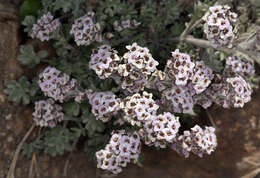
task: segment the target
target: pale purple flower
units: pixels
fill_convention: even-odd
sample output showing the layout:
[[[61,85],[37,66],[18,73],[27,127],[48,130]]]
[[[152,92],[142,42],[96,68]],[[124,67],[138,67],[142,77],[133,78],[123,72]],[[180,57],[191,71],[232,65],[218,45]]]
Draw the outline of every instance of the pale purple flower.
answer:
[[[230,7],[228,6],[224,6],[218,5],[216,6],[210,7],[208,12],[207,12],[203,18],[205,22],[204,27],[204,32],[206,35],[209,41],[215,46],[225,46],[231,44],[234,39],[237,35],[237,31],[238,31],[236,23],[237,19],[237,14],[233,12],[230,11]]]
[[[36,24],[33,25],[32,32],[30,35],[32,38],[37,38],[41,40],[42,41],[47,41],[54,37],[52,36],[54,31],[58,30],[61,24],[60,23],[59,19],[53,19],[53,17],[49,11],[48,13],[43,15],[40,19],[38,19]]]
[[[67,100],[73,96],[72,93],[72,92],[76,87],[76,80],[74,79],[70,79],[70,78],[67,74],[63,73],[55,68],[53,67],[47,67],[43,72],[39,74],[39,79],[38,83],[41,89],[45,95],[50,97],[57,101],[63,102],[66,100]]]
[[[133,162],[135,162],[138,158],[141,150],[141,146],[140,137],[136,132],[130,133],[128,133],[124,130],[120,130],[118,131],[114,131],[110,139],[109,144],[106,145],[105,149],[99,150],[101,151],[96,152],[97,164],[97,168],[99,168],[112,172],[113,174],[117,174],[121,172],[122,171],[122,167],[126,167],[128,163]]]
[[[121,106],[125,114],[124,119],[132,125],[136,125],[140,126],[146,122],[148,120],[152,120],[156,115],[156,111],[157,111],[159,107],[152,98],[152,94],[146,93],[148,92],[143,92],[143,96],[138,93],[135,94],[131,96],[126,97],[122,103]]]
[[[102,38],[100,32],[100,26],[98,23],[94,23],[94,12],[88,12],[87,14],[75,20],[71,30],[70,32],[74,37],[74,39],[76,43],[78,46],[83,45],[89,45],[95,41],[100,42],[102,41]]]
[[[108,122],[111,118],[113,116],[117,114],[120,108],[120,104],[121,102],[120,98],[116,98],[116,94],[115,96],[112,92],[89,92],[87,95],[87,96],[92,107],[92,112],[96,117],[98,119],[104,122]]]
[[[135,20],[128,20],[130,19],[122,21],[121,22],[115,21],[113,24],[114,30],[118,32],[122,31],[126,29],[134,29],[138,27],[141,23],[142,22],[138,22],[134,19]]]
[[[151,146],[159,147],[161,148],[165,148],[169,143],[173,143],[177,136],[180,126],[179,118],[168,112],[165,112],[165,113],[157,115],[154,119],[148,120],[144,125],[143,129],[138,132],[142,132],[144,133],[140,134],[146,145]]]
[[[203,130],[200,126],[196,125],[189,131],[184,131],[182,135],[179,135],[178,137],[172,145],[172,149],[176,151],[180,154],[185,156],[185,158],[189,157],[189,154],[192,153],[200,157],[203,157],[204,153],[210,155],[215,149],[217,145],[217,141],[215,133],[215,128],[206,126]]]
[[[177,49],[173,52],[172,53],[172,57],[171,59],[167,61],[166,69],[166,73],[170,79],[171,79],[174,81],[175,85],[181,85],[183,86],[187,84],[190,79],[191,81],[193,74],[193,70],[195,66],[195,65],[194,61],[193,63],[189,55],[184,53],[179,52],[179,50]]]
[[[57,123],[62,121],[64,117],[64,115],[62,112],[62,107],[54,102],[54,100],[50,99],[46,100],[42,100],[35,102],[35,109],[33,113],[33,120],[35,121],[36,125],[43,127],[51,127],[51,128],[55,127]]]
[[[108,78],[111,74],[118,70],[118,66],[121,59],[117,54],[117,51],[112,49],[109,45],[103,45],[96,49],[92,50],[92,52],[91,59],[89,63],[89,67],[95,71],[98,76],[102,79]]]

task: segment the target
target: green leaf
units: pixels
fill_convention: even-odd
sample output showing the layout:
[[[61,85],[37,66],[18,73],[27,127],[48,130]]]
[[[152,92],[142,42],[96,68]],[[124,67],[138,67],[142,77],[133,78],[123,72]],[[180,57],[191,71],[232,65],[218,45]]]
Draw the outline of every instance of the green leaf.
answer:
[[[201,57],[201,58],[205,63],[208,66],[215,72],[219,73],[219,72],[223,71],[224,67],[224,62],[220,60],[220,57],[221,53],[214,54],[211,49],[208,49],[207,51],[208,53],[205,52]]]
[[[61,0],[42,0],[43,7],[43,11],[45,12],[49,11],[54,12],[62,10],[63,13],[67,13],[73,10],[72,14],[76,15],[82,12],[83,11],[82,7],[82,3],[87,1],[83,0],[65,0],[67,1]]]
[[[145,158],[143,153],[140,153],[138,159],[137,157],[136,163],[139,167],[143,167],[143,163],[145,159]]]
[[[20,9],[20,15],[21,19],[24,19],[25,16],[30,15],[36,15],[38,10],[41,8],[41,1],[39,0],[25,0],[21,6]]]
[[[72,116],[78,116],[80,112],[80,105],[78,103],[74,102],[70,101],[72,102],[68,102],[64,104],[63,105],[63,109],[67,115]]]
[[[21,23],[23,23],[21,24],[25,26],[24,32],[32,33],[31,32],[31,28],[32,30],[33,24],[37,23],[36,22],[36,18],[34,16],[28,15],[28,17],[27,15]]]
[[[60,126],[56,126],[56,127],[44,133],[44,151],[46,154],[50,154],[52,156],[60,155],[64,154],[65,151],[72,151],[73,147],[73,143],[78,140],[78,139],[81,135],[81,131],[78,129],[77,128],[70,130],[68,128],[64,128]]]
[[[23,76],[17,81],[14,80],[7,82],[6,87],[7,88],[3,91],[8,95],[8,99],[13,102],[19,104],[21,104],[20,103],[25,105],[29,104],[32,99],[36,94],[38,89],[40,89],[36,85],[29,82],[27,78]]]
[[[48,53],[47,51],[43,50],[39,51],[37,54],[38,58],[43,58],[47,57]]]
[[[24,143],[22,147],[22,155],[26,156],[28,160],[32,155],[34,153],[38,153],[44,148],[44,144],[42,138],[41,140],[41,136],[39,136],[36,140],[30,143]]]
[[[40,63],[41,59],[46,58],[48,54],[47,51],[43,51],[43,50],[38,52],[38,53],[35,52],[32,45],[21,45],[20,50],[20,54],[17,59],[18,59],[18,61],[25,65],[26,65],[30,68],[32,68],[36,66],[36,65]]]
[[[82,117],[83,123],[87,124],[85,126],[85,127],[87,131],[90,136],[95,134],[97,132],[103,132],[105,130],[105,126],[103,122],[101,120],[97,120],[95,116],[91,113],[87,112],[86,111]]]
[[[87,153],[88,157],[90,160],[95,158],[95,153],[101,149],[103,149],[107,143],[108,143],[110,138],[110,134],[103,134],[97,133],[95,134],[91,137],[89,137],[86,145],[87,147]]]

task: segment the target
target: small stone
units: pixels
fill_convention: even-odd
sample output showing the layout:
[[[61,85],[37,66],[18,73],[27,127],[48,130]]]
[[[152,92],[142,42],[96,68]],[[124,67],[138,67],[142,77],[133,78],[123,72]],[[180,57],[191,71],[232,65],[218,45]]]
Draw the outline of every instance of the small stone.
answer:
[[[12,118],[12,114],[8,114],[5,118],[6,120],[10,120]]]
[[[7,142],[11,142],[15,139],[14,138],[10,136],[7,138]]]
[[[6,125],[6,129],[9,130],[12,128],[10,125]]]
[[[4,95],[0,94],[0,102],[3,103],[5,102],[5,99]]]

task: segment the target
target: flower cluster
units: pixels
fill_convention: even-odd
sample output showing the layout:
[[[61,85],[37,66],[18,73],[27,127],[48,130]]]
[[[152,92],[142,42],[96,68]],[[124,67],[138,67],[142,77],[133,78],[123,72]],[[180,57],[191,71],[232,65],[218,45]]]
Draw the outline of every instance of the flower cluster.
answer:
[[[89,63],[89,68],[94,70],[99,77],[99,78],[103,79],[107,78],[114,72],[118,70],[118,66],[121,59],[117,54],[117,51],[113,50],[109,45],[103,45],[98,48],[99,49],[94,49],[92,52],[91,59]]]
[[[166,77],[163,77],[164,72],[160,72],[162,77],[160,78],[158,74],[154,74],[158,79],[155,84],[159,91],[161,91],[164,98],[162,101],[165,106],[169,108],[170,107],[172,112],[182,113],[186,113],[193,114],[193,108],[194,104],[199,103],[201,99],[197,95],[203,93],[209,86],[214,77],[212,69],[205,65],[203,61],[192,62],[191,58],[188,54],[182,53],[181,54],[177,48],[172,54],[172,59],[168,60],[167,64],[165,69]]]
[[[165,100],[167,106],[170,106],[173,111],[179,113],[193,113],[193,106],[194,104],[193,99],[191,93],[188,88],[188,87],[183,86],[179,86],[173,85],[172,88],[164,91],[163,94],[165,96],[166,100],[166,102]]]
[[[130,19],[122,21],[121,22],[115,21],[113,24],[114,30],[118,32],[122,31],[126,29],[133,29],[138,27],[141,23],[136,21],[135,19],[133,20],[128,20]]]
[[[41,40],[42,41],[47,41],[51,39],[52,37],[53,32],[57,30],[60,26],[60,22],[59,19],[53,19],[53,17],[49,11],[48,13],[43,15],[40,19],[37,20],[37,24],[34,24],[32,29],[32,33],[29,35],[33,38],[37,38]]]
[[[203,18],[204,22],[205,20],[204,28],[204,32],[206,35],[209,41],[215,46],[224,46],[229,44],[233,41],[236,36],[238,30],[236,24],[237,18],[237,14],[233,12],[230,11],[230,7],[228,6],[216,5],[218,6],[211,7],[210,6],[209,11]]]
[[[244,61],[240,58],[236,56],[231,56],[226,59],[225,73],[226,72],[232,75],[232,74],[236,74],[247,77],[250,76],[254,75],[255,71],[254,66],[254,61],[252,60],[248,61]]]
[[[227,80],[226,80],[229,85],[230,90],[228,94],[228,97],[231,99],[231,98],[233,99],[228,101],[231,101],[235,103],[232,103],[234,107],[243,107],[245,103],[249,102],[251,99],[252,90],[249,84],[240,76],[238,76],[231,78],[227,78]]]
[[[122,81],[121,85],[123,89],[127,89],[130,92],[138,92],[144,90],[144,87],[147,82],[148,78],[148,76],[152,74],[156,69],[156,67],[159,63],[153,58],[148,48],[137,45],[137,43],[134,43],[131,45],[125,47],[130,51],[126,52],[123,56],[124,62],[124,64],[120,64],[118,67],[118,72],[120,76],[121,76],[123,81]]]
[[[110,120],[113,115],[117,114],[117,113],[120,108],[120,102],[121,102],[119,98],[115,98],[117,97],[111,92],[93,92],[88,94],[89,103],[91,104],[92,108],[92,112],[97,118],[98,119],[104,121],[102,122],[106,122]]]
[[[116,51],[111,49],[111,47],[107,46],[101,46],[98,50],[94,50],[89,65],[93,70],[95,70],[99,77],[102,79],[109,77],[113,73],[117,74],[113,76],[113,77],[117,83],[120,83],[121,87],[131,93],[138,92],[144,90],[144,87],[147,82],[149,76],[156,70],[156,66],[159,64],[152,56],[148,48],[143,47],[139,46],[135,43],[126,47],[129,51],[124,54],[122,58],[118,56]]]
[[[142,97],[139,93],[134,94],[134,95],[126,97],[124,100],[124,102],[122,102],[121,107],[125,113],[125,120],[132,124],[133,125],[141,126],[143,124],[148,120],[152,120],[156,115],[156,113],[159,107],[152,98],[152,94],[146,93],[148,92],[143,92],[143,93]]]
[[[78,46],[83,45],[89,45],[93,42],[95,41],[100,42],[102,41],[102,38],[100,32],[100,26],[97,22],[95,25],[93,18],[94,16],[94,12],[88,12],[87,14],[75,20],[74,24],[72,26],[70,33],[74,35],[74,37],[75,41]]]
[[[206,154],[210,155],[215,149],[217,145],[217,141],[215,133],[215,128],[211,127],[205,127],[205,129],[203,129],[199,126],[197,125],[192,128],[191,127],[191,131],[184,131],[182,135],[180,135],[172,145],[172,149],[185,156],[185,158],[189,157],[190,152],[201,157],[205,154]]]
[[[167,61],[166,69],[166,73],[167,73],[170,79],[174,80],[175,84],[177,85],[181,85],[183,86],[187,84],[188,80],[190,80],[191,79],[193,74],[193,70],[195,66],[195,63],[191,61],[191,59],[189,55],[184,53],[180,53],[178,49],[177,49],[173,52],[172,53],[172,57],[171,59]]]
[[[97,163],[97,167],[111,172],[114,174],[118,174],[122,171],[122,167],[126,167],[128,163],[132,162],[130,161],[136,161],[139,156],[141,148],[141,144],[139,135],[136,132],[132,133],[127,133],[123,130],[121,130],[113,133],[111,138],[109,144],[106,145],[105,149],[99,150],[101,151],[96,152]]]
[[[244,79],[244,78],[238,75],[234,77],[225,78],[218,75],[216,75],[216,80],[206,92],[204,96],[208,96],[208,98],[217,104],[220,105],[225,108],[236,107],[234,108],[243,107],[245,103],[249,102],[251,99],[252,90],[250,86]]]
[[[43,72],[39,74],[39,79],[38,83],[41,89],[45,95],[52,98],[57,101],[63,102],[71,97],[71,93],[72,91],[76,86],[76,80],[74,79],[70,79],[70,78],[67,74],[63,73],[55,68],[53,67],[47,67]]]
[[[57,122],[63,121],[64,115],[62,112],[62,107],[59,105],[55,104],[54,100],[50,99],[47,100],[42,100],[35,102],[35,110],[33,113],[33,120],[35,121],[36,125],[43,127],[50,127],[52,128],[56,126]]]
[[[192,88],[195,90],[196,94],[199,94],[203,92],[208,87],[211,82],[211,81],[214,77],[212,69],[206,66],[203,61],[196,61],[194,71],[194,73],[192,77]]]
[[[179,117],[176,117],[172,114],[168,112],[159,115],[155,117],[155,119],[147,121],[144,126],[144,128],[139,131],[141,138],[143,138],[146,145],[158,147],[162,148],[166,148],[167,144],[169,143],[173,143],[176,137],[180,127]]]
[[[155,147],[159,149],[171,146],[178,153],[188,158],[191,153],[201,157],[212,154],[218,144],[214,127],[201,127],[197,125],[191,128],[190,123],[186,124],[186,120],[179,119],[187,114],[191,117],[196,113],[192,109],[197,105],[207,108],[215,103],[225,108],[236,107],[242,107],[251,100],[252,90],[247,80],[252,79],[255,72],[253,60],[248,61],[236,56],[227,57],[225,68],[219,73],[215,72],[202,61],[194,60],[195,56],[180,52],[178,48],[171,53],[170,59],[164,62],[165,66],[159,66],[158,61],[154,59],[149,49],[134,43],[126,46],[125,53],[120,54],[110,46],[108,41],[120,48],[125,41],[117,38],[137,33],[131,30],[136,28],[142,23],[130,18],[130,14],[136,14],[135,10],[126,6],[126,10],[129,14],[117,12],[111,15],[110,10],[107,3],[101,3],[101,10],[97,12],[96,19],[94,12],[87,12],[66,27],[71,25],[70,34],[79,48],[67,48],[74,55],[68,55],[68,59],[79,53],[77,64],[81,65],[88,60],[85,55],[89,53],[88,49],[82,53],[84,46],[90,45],[95,46],[94,42],[105,42],[93,50],[88,65],[89,69],[93,70],[99,78],[104,80],[109,78],[115,81],[99,85],[93,76],[79,75],[85,72],[80,69],[71,71],[80,81],[74,79],[53,67],[47,67],[39,76],[38,84],[41,90],[49,99],[35,102],[35,110],[33,114],[33,119],[38,126],[54,127],[65,118],[62,109],[68,114],[72,114],[76,117],[94,116],[100,122],[88,122],[84,128],[89,130],[82,135],[88,137],[89,143],[97,141],[101,143],[106,142],[106,132],[112,131],[109,143],[95,154],[98,168],[117,174],[131,162],[138,163],[141,150],[141,141],[146,145]],[[204,32],[212,47],[231,46],[238,32],[237,21],[237,14],[231,11],[229,6],[217,5],[209,9],[202,19],[204,23]],[[31,37],[45,41],[56,38],[61,27],[60,20],[55,18],[49,12],[38,19],[37,23],[33,25]],[[150,39],[158,39],[153,37],[165,36],[164,32],[156,36],[153,28],[148,28],[152,35],[143,32],[136,37],[143,36]],[[65,57],[68,51],[60,50],[59,42],[54,44],[57,48],[57,53],[63,53]],[[72,60],[64,65],[58,61],[57,65],[67,69],[67,65],[73,64]],[[63,42],[70,43],[70,38],[61,33]],[[153,49],[162,49],[163,45],[152,44]],[[94,88],[101,85],[101,91],[93,91],[88,88]],[[71,22],[72,18],[66,16],[63,22]],[[179,40],[182,49],[188,49],[186,45],[181,44],[184,40]],[[144,20],[144,27],[151,27],[148,21]],[[187,27],[186,32],[197,27],[197,22],[191,28]],[[99,143],[91,145],[95,149],[101,145]],[[31,27],[29,21],[24,21],[28,26],[26,30]],[[54,102],[61,103],[71,100],[63,104],[64,108]],[[104,88],[108,88],[115,93],[108,91],[103,92]],[[168,29],[169,24],[165,23],[163,29]],[[199,54],[199,49],[193,50],[194,54]],[[115,21],[117,18],[126,18],[126,20]],[[166,48],[157,55],[164,55]],[[101,20],[99,25],[95,19]],[[71,103],[72,98],[77,103]],[[212,66],[214,62],[208,61]],[[147,6],[143,3],[142,8]],[[115,2],[113,7],[119,3]],[[60,15],[64,15],[62,10]],[[192,42],[187,40],[183,42]],[[69,125],[73,124],[71,120]],[[125,130],[116,130],[120,128]]]

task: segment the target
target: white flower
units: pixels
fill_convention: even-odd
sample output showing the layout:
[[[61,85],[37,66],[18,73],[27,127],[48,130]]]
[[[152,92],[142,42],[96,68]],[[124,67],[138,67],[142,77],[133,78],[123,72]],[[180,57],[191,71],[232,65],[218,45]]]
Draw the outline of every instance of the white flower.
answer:
[[[96,152],[97,163],[97,167],[112,172],[113,174],[117,174],[121,172],[122,171],[122,167],[126,167],[128,163],[133,162],[139,157],[140,151],[141,141],[140,143],[140,138],[136,132],[132,133],[127,133],[123,130],[119,130],[121,131],[115,131],[112,135],[112,136],[108,145],[106,145],[105,149],[100,151]]]
[[[206,35],[209,41],[215,46],[221,46],[230,45],[236,36],[237,34],[237,26],[236,28],[237,15],[236,13],[229,11],[230,7],[218,5],[218,6],[211,7],[209,8],[209,12],[207,12],[203,18],[205,22],[204,27],[204,32]]]
[[[96,25],[93,20],[94,14],[93,12],[88,12],[87,14],[75,20],[74,24],[72,26],[70,33],[74,35],[74,37],[75,41],[78,46],[83,45],[89,45],[93,42],[96,41],[100,41],[103,39],[100,39],[100,27],[98,23]]]

